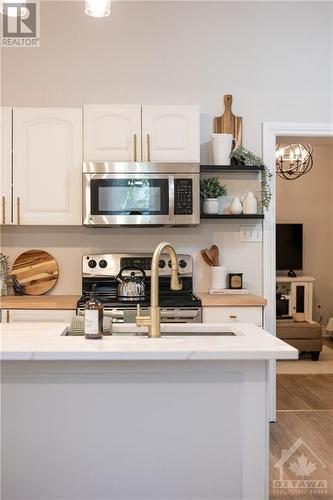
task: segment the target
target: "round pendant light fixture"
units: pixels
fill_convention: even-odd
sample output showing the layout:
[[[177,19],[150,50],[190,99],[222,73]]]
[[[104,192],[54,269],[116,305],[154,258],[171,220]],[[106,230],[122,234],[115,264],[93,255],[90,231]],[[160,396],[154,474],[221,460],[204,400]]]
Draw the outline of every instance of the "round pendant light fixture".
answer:
[[[309,172],[312,168],[313,164],[313,149],[309,144],[305,145],[301,144],[291,144],[284,147],[277,143],[276,150],[276,173],[282,178],[288,180],[294,180]]]
[[[86,0],[85,5],[85,13],[90,16],[98,18],[106,17],[110,15],[111,9],[111,0]]]

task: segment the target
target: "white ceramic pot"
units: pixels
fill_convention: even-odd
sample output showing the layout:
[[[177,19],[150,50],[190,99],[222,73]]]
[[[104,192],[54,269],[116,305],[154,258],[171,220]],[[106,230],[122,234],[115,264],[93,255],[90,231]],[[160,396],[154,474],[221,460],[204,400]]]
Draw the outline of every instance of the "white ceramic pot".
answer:
[[[231,134],[212,134],[213,159],[213,165],[230,165],[230,155],[235,140]]]
[[[246,214],[257,214],[258,206],[257,200],[253,192],[248,192],[245,196],[242,201],[243,209],[243,213]]]
[[[231,214],[237,215],[242,213],[242,204],[239,197],[237,196],[235,197],[234,197],[229,209]]]
[[[219,202],[217,198],[208,198],[203,201],[203,203],[202,210],[204,214],[208,214],[212,215],[214,214],[218,214],[219,210]]]
[[[227,287],[227,271],[226,267],[222,266],[212,266],[211,269],[211,289],[218,289],[216,290],[228,288]]]

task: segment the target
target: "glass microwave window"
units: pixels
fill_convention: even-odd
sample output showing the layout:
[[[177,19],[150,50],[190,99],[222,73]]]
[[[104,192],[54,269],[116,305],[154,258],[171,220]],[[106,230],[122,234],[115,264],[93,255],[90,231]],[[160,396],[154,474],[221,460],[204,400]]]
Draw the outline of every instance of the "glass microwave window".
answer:
[[[92,179],[91,184],[91,215],[167,215],[169,212],[169,182],[167,178],[162,179],[148,178],[122,178],[118,179]]]
[[[132,211],[149,212],[156,211],[160,211],[161,207],[161,191],[159,187],[151,187],[143,181],[138,185],[136,184],[127,186],[117,187],[99,187],[99,207],[100,211],[126,211],[124,212]]]

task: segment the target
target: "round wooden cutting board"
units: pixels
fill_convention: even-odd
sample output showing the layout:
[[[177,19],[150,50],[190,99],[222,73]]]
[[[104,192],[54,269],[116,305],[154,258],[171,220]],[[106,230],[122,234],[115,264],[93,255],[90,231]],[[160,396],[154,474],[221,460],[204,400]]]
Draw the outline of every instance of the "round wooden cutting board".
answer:
[[[57,281],[59,273],[58,265],[55,259],[48,253],[46,251],[33,249],[25,252],[19,255],[13,264],[11,274],[16,275],[17,279],[25,288],[24,293],[28,295],[41,295],[53,288]]]

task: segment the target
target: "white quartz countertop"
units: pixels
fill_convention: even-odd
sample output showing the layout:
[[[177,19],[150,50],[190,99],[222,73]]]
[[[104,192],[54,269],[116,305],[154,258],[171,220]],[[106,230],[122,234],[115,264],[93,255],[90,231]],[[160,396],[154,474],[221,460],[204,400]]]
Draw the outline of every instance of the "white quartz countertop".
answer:
[[[166,335],[154,340],[144,336],[124,335],[105,336],[98,340],[88,340],[81,336],[64,336],[68,326],[64,323],[10,323],[1,325],[1,359],[10,361],[19,360],[119,360],[136,360],[258,360],[281,359],[297,359],[298,351],[292,347],[253,324],[183,324],[161,325],[161,329]],[[114,328],[118,333],[133,332],[137,331],[135,325],[118,325]],[[210,336],[210,332],[234,331],[235,336]],[[179,332],[179,336],[168,336],[168,332]],[[201,336],[191,336],[191,332],[199,332]]]

